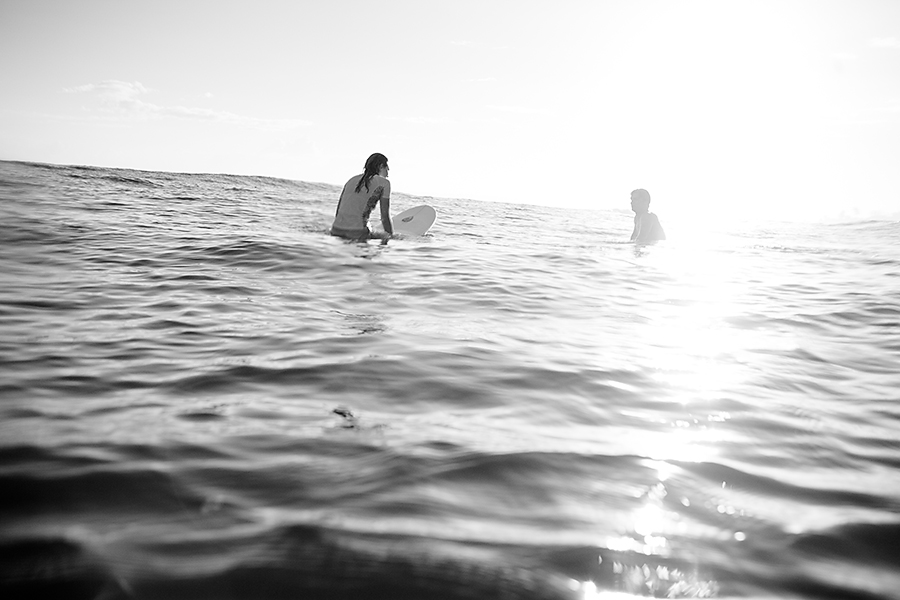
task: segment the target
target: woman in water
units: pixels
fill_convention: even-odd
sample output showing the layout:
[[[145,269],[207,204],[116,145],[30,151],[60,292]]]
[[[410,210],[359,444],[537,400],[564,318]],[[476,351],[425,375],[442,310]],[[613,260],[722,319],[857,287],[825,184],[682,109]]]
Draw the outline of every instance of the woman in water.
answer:
[[[332,235],[348,239],[360,241],[375,237],[390,237],[393,233],[390,211],[390,195],[391,187],[388,178],[388,159],[380,153],[374,153],[366,161],[363,173],[350,178],[343,188],[336,211],[335,218],[331,231]],[[379,202],[384,235],[373,234],[367,227],[370,214]]]

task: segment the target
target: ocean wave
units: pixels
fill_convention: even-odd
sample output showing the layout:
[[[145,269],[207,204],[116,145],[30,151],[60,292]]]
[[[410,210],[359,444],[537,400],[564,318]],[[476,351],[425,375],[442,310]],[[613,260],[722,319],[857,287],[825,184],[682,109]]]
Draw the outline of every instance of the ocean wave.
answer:
[[[440,217],[427,236],[348,244],[327,234],[340,188],[324,184],[222,174],[189,174],[0,162],[0,398],[0,510],[0,587],[22,597],[39,593],[72,597],[274,597],[591,598],[597,591],[669,597],[896,597],[898,566],[890,549],[897,536],[898,385],[897,223],[882,221],[814,226],[779,224],[720,231],[715,237],[637,248],[627,243],[631,216],[624,211],[575,211],[395,194],[392,209],[428,202]]]

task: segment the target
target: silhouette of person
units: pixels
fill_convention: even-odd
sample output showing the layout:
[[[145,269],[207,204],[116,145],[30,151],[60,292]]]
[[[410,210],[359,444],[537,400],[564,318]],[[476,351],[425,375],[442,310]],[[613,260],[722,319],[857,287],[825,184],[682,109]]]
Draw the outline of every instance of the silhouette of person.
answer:
[[[350,178],[343,188],[336,210],[335,217],[331,230],[331,235],[353,240],[362,241],[373,238],[393,236],[393,229],[390,214],[390,199],[391,185],[387,178],[389,173],[388,160],[383,154],[374,153],[366,161],[363,173]],[[376,204],[380,204],[381,220],[385,236],[373,234],[368,228],[369,217]]]
[[[631,194],[631,208],[635,214],[634,221],[634,229],[630,240],[636,243],[647,243],[667,239],[657,216],[653,213],[649,212],[650,196],[649,192],[644,189],[636,189]]]

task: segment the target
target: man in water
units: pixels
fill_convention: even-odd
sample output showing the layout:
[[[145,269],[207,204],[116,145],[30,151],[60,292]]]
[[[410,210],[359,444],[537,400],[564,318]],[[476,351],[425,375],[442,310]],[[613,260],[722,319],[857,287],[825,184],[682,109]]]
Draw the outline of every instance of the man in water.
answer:
[[[637,243],[647,243],[667,239],[657,216],[649,212],[650,196],[648,191],[644,189],[636,189],[631,194],[631,208],[635,214],[634,221],[634,229],[630,240]]]

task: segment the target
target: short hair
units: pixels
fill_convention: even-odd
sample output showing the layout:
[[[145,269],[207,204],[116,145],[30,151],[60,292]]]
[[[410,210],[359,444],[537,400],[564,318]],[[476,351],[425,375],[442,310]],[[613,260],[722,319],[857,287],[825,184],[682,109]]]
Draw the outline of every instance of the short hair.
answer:
[[[650,201],[650,196],[649,192],[645,189],[636,189],[632,191],[632,196],[636,196],[636,199],[646,201],[649,205]]]

